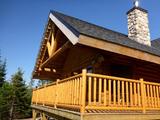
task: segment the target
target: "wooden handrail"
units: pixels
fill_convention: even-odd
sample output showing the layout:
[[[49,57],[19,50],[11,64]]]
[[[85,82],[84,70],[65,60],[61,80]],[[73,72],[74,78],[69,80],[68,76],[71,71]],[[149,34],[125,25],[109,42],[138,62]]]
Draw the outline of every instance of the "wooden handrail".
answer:
[[[59,106],[61,107],[79,109],[81,113],[85,113],[87,109],[88,110],[92,109],[96,110],[103,109],[101,110],[107,109],[105,110],[111,109],[115,110],[117,107],[117,110],[121,109],[122,110],[142,110],[144,114],[147,110],[157,109],[155,110],[160,110],[160,85],[159,83],[147,82],[142,79],[138,80],[129,79],[117,77],[103,75],[97,74],[89,73],[88,74],[86,69],[83,69],[81,74],[76,75],[62,80],[59,80],[56,82],[45,85],[39,88],[33,90],[32,103],[35,104],[39,104],[53,106],[56,108]]]
[[[59,81],[59,83],[65,82],[74,78],[76,78],[82,76],[82,74],[77,74],[77,75],[70,77],[64,79]]]
[[[134,79],[130,79],[118,77],[109,76],[105,75],[95,74],[91,73],[87,73],[87,76],[101,78],[114,80],[118,80],[130,82],[134,82],[139,83],[141,81]]]
[[[144,81],[144,84],[155,85],[156,86],[160,86],[160,83],[150,82]]]

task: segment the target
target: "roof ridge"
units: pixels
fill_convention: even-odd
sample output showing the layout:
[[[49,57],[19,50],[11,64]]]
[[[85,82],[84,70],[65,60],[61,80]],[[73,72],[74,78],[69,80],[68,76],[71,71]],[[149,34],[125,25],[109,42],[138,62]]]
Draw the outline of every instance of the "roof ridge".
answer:
[[[153,46],[149,46],[141,44],[136,41],[132,40],[126,35],[122,33],[111,30],[95,24],[87,22],[78,18],[73,17],[56,11],[52,11],[52,14],[59,19],[65,26],[70,28],[72,32],[75,32],[76,30],[76,33],[81,34],[95,38],[102,40],[103,40],[117,44],[118,44],[129,47],[135,49],[150,53],[156,55],[160,56],[160,50]]]
[[[157,38],[153,40],[150,42],[160,41],[160,38]]]
[[[72,18],[82,22],[84,22],[93,26],[98,27],[105,30],[113,32],[117,34],[123,35],[124,36],[128,38],[128,35],[124,34],[125,33],[118,32],[114,30],[109,29],[99,25],[89,22],[88,22],[84,20],[79,19],[79,18],[68,15],[65,14],[57,11],[52,11],[54,10],[50,11],[54,14],[54,13],[57,14],[58,14]],[[65,22],[64,19],[63,21]],[[60,16],[59,15],[59,17],[60,17]]]

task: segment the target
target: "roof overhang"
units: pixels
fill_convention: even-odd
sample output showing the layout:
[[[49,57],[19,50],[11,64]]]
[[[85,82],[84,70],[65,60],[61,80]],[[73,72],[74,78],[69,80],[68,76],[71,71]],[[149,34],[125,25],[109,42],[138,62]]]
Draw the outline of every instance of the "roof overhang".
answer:
[[[127,56],[138,59],[154,63],[159,64],[160,64],[160,57],[146,52],[141,51],[136,49],[130,48],[126,46],[124,46],[117,44],[101,40],[87,36],[83,35],[80,35],[78,43],[81,44],[92,47],[103,50],[119,54]]]
[[[63,24],[65,23],[63,23],[55,16],[51,13],[50,13],[49,17],[54,23],[65,35],[71,42],[74,46],[78,41],[78,36],[73,33],[66,25]]]

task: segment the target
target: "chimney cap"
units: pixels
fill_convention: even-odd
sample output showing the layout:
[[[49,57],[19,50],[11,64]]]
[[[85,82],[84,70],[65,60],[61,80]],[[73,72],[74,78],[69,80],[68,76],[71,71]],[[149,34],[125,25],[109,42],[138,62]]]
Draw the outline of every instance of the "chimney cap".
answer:
[[[133,7],[133,8],[129,10],[126,14],[128,15],[128,14],[136,9],[142,11],[146,13],[148,13],[148,11],[140,7]]]

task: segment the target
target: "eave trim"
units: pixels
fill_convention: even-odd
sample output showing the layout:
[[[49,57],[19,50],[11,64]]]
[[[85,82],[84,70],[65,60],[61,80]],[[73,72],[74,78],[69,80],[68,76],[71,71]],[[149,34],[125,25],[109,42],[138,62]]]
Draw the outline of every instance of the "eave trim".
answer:
[[[63,35],[64,33],[66,37],[70,40],[73,45],[74,45],[78,42],[78,38],[71,30],[66,27],[66,25],[65,25],[58,19],[57,19],[56,15],[55,17],[52,13],[50,13],[49,17],[54,23],[63,33]]]

